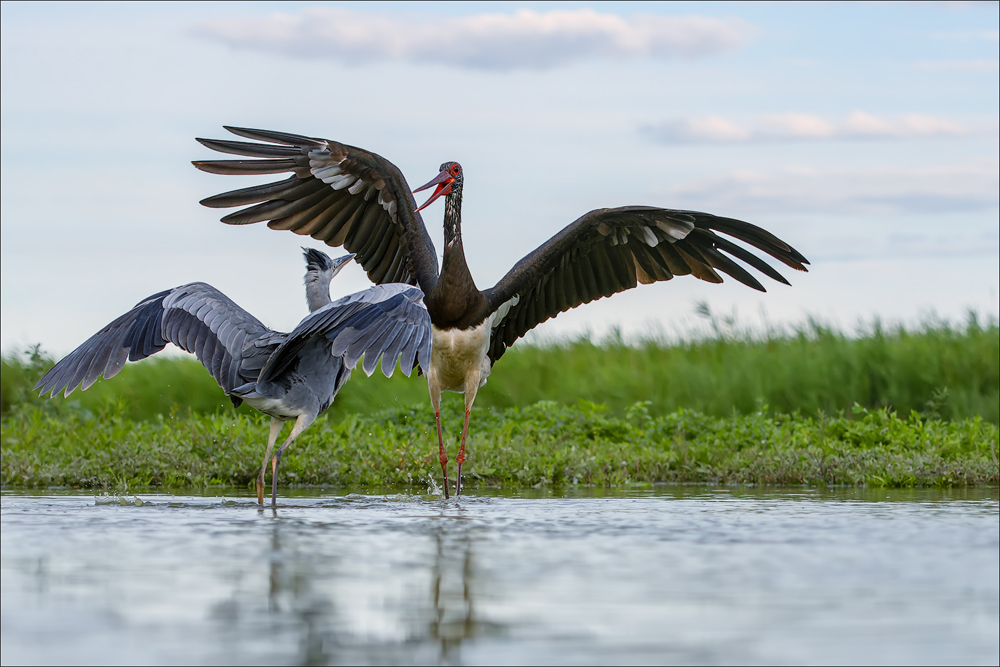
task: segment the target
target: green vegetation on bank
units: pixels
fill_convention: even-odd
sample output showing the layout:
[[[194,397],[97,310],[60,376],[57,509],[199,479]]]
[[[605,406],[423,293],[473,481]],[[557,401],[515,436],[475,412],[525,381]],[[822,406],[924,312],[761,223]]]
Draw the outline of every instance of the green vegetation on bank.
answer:
[[[478,410],[465,469],[468,485],[609,485],[666,482],[904,486],[998,484],[998,427],[978,417],[958,422],[900,416],[888,410],[856,409],[851,419],[778,415],[763,411],[743,416],[713,417],[685,410],[653,417],[643,402],[629,407],[623,417],[614,417],[607,408],[583,402],[571,407],[545,401],[529,407]],[[129,420],[113,409],[94,418],[49,416],[40,411],[24,412],[2,420],[2,483],[6,486],[29,487],[63,486],[101,488],[127,486],[202,487],[210,485],[241,486],[252,484],[262,458],[267,428],[264,417],[227,414],[166,418],[145,422]],[[287,452],[280,472],[281,485],[400,486],[424,489],[438,485],[439,468],[433,418],[424,406],[316,423]],[[461,407],[454,405],[444,413],[454,454]]]
[[[957,421],[977,416],[995,424],[1000,423],[1000,332],[996,322],[981,323],[972,315],[962,327],[933,322],[911,330],[873,325],[855,338],[814,323],[793,332],[773,332],[764,337],[735,331],[733,326],[713,319],[714,336],[673,344],[651,341],[628,345],[615,337],[597,344],[585,339],[558,345],[536,346],[520,343],[507,352],[476,399],[477,409],[527,407],[545,399],[572,406],[580,399],[609,406],[613,415],[622,416],[629,405],[647,400],[652,416],[668,415],[682,408],[720,417],[752,413],[765,403],[778,413],[849,414],[855,403],[871,410],[889,407],[904,415],[911,411]],[[22,410],[43,409],[54,415],[96,414],[114,404],[123,405],[123,416],[147,421],[170,413],[230,416],[233,408],[206,371],[192,358],[157,358],[126,366],[118,376],[65,399],[50,401],[35,398],[31,388],[51,361],[37,354],[32,358],[11,355],[3,359],[1,409],[4,417]],[[421,377],[404,378],[398,371],[390,380],[377,373],[370,379],[357,371],[326,416],[335,421],[400,407],[427,406],[426,383]],[[461,400],[446,393],[446,402]]]
[[[693,482],[902,486],[997,484],[1000,410],[1000,332],[995,321],[984,325],[972,317],[960,328],[937,322],[912,330],[874,326],[855,338],[815,324],[790,333],[741,334],[713,319],[714,335],[677,344],[648,341],[630,345],[614,337],[599,344],[586,340],[547,346],[518,345],[508,351],[478,395],[466,468],[470,485],[539,485]],[[52,361],[36,353],[4,358],[2,374],[2,485],[21,487],[69,486],[73,487],[249,485],[260,466],[268,421],[245,406],[236,411],[200,365],[191,358],[166,357],[126,366],[119,376],[65,399],[36,399],[30,389]],[[358,372],[337,398],[333,408],[295,443],[282,463],[281,484],[430,487],[438,483],[436,436],[423,378],[365,376]],[[446,393],[443,417],[452,457],[461,425],[461,397]]]

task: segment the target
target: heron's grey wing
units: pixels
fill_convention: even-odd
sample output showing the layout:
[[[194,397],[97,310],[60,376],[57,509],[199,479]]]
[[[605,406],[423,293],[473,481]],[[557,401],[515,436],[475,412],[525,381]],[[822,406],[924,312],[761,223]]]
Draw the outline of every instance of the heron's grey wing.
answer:
[[[126,362],[143,359],[162,350],[168,342],[196,355],[225,392],[248,381],[241,372],[244,345],[270,331],[260,322],[215,288],[204,283],[192,283],[156,294],[140,302],[127,313],[113,321],[60,361],[41,378],[34,388],[51,396],[62,390],[66,397],[79,386],[86,391],[101,375],[110,379],[119,372]]]
[[[429,369],[432,337],[430,317],[423,303],[423,293],[417,288],[403,284],[387,284],[374,287],[337,300],[310,314],[289,334],[287,339],[270,358],[261,372],[260,381],[272,380],[293,364],[299,351],[315,336],[323,336],[331,342],[331,354],[343,357],[348,368],[353,368],[364,355],[363,371],[369,376],[373,373],[381,357],[383,373],[390,378],[398,359],[405,375],[409,376],[416,364]]]
[[[248,342],[243,347],[241,362],[239,366],[239,374],[245,383],[254,383],[247,386],[253,386],[258,380],[261,371],[268,360],[273,354],[287,339],[289,334],[281,332],[270,331]]]
[[[331,246],[343,246],[353,254],[375,284],[398,283],[419,284],[426,292],[432,288],[438,277],[437,255],[419,213],[411,190],[399,169],[385,158],[366,150],[332,141],[279,132],[226,126],[231,133],[262,143],[220,140],[198,139],[205,146],[217,151],[255,159],[194,161],[196,168],[212,173],[236,175],[254,175],[292,172],[286,180],[223,193],[201,201],[207,207],[222,208],[252,205],[221,218],[227,224],[246,224],[267,221],[269,227],[311,236]]]
[[[764,287],[737,259],[777,281],[788,284],[784,277],[757,255],[721,235],[733,237],[797,270],[806,271],[807,259],[789,245],[764,229],[743,221],[698,212],[639,206],[593,210],[569,225],[520,261],[491,289],[485,292],[494,327],[489,354],[492,362],[498,359],[515,340],[540,323],[568,309],[646,283],[669,280],[676,275],[692,275],[707,282],[722,283],[720,271],[756,290],[764,291]]]

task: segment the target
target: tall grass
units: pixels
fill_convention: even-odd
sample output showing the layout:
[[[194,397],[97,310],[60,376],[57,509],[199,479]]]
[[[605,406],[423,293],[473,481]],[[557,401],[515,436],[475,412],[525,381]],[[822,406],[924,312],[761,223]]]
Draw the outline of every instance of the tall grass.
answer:
[[[571,406],[581,399],[610,407],[611,414],[620,415],[637,402],[646,402],[651,416],[666,415],[683,408],[718,417],[750,413],[766,405],[774,412],[848,414],[855,403],[868,409],[891,408],[905,415],[913,409],[929,417],[957,420],[978,416],[995,424],[1000,423],[1000,331],[995,320],[983,324],[972,314],[962,326],[933,321],[911,329],[873,324],[855,337],[814,322],[793,331],[752,334],[713,319],[712,335],[673,344],[651,339],[630,344],[615,336],[597,343],[585,339],[543,346],[520,344],[506,352],[477,398],[477,407],[512,408],[530,406],[543,399]],[[118,376],[65,399],[48,402],[35,398],[30,388],[52,362],[38,351],[6,356],[2,362],[2,415],[35,408],[57,415],[98,413],[114,403],[124,418],[150,420],[175,413],[213,414],[233,407],[200,364],[190,358],[166,357],[128,365]],[[405,378],[398,372],[389,380],[377,373],[368,379],[359,370],[338,396],[328,415],[335,421],[397,407],[427,406],[426,382],[421,378]]]

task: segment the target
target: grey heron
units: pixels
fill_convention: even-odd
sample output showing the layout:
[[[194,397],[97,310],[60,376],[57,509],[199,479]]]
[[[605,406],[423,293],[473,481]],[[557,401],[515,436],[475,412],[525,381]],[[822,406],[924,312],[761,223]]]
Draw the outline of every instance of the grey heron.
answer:
[[[305,281],[307,303],[311,312],[289,333],[271,330],[211,285],[197,281],[152,295],[102,329],[51,368],[34,386],[41,394],[69,396],[78,386],[85,391],[102,375],[110,380],[129,361],[137,361],[163,350],[168,342],[196,355],[236,407],[244,402],[272,418],[264,459],[256,482],[258,502],[263,505],[263,482],[269,458],[272,466],[272,506],[276,505],[278,470],[284,451],[316,418],[327,410],[363,355],[362,369],[370,377],[381,358],[381,371],[389,378],[398,360],[403,373],[408,376],[416,365],[429,368],[432,339],[430,320],[420,289],[406,284],[384,284],[332,301],[329,292],[331,280],[354,255],[333,259],[316,249],[304,249],[307,266]],[[272,451],[286,420],[293,422],[289,436],[272,456]]]
[[[465,173],[457,162],[444,162],[434,180],[412,192],[398,167],[375,153],[330,140],[248,128],[226,127],[230,132],[255,142],[197,139],[209,149],[254,159],[195,161],[195,167],[211,173],[241,175],[292,173],[286,180],[223,193],[200,202],[210,208],[247,207],[221,218],[224,223],[239,225],[267,221],[271,229],[290,230],[357,253],[357,260],[374,283],[402,282],[421,286],[433,326],[433,350],[429,369],[424,367],[439,435],[439,458],[448,492],[447,459],[442,435],[439,404],[441,391],[465,393],[465,419],[458,456],[457,494],[461,492],[461,471],[471,409],[478,389],[485,383],[493,365],[515,341],[542,322],[574,307],[644,284],[690,275],[711,283],[723,283],[721,272],[758,291],[766,289],[740,262],[785,285],[789,282],[765,261],[727,236],[765,253],[795,270],[806,271],[807,259],[788,244],[760,227],[735,219],[694,211],[637,206],[593,210],[577,219],[518,262],[494,287],[481,291],[474,282],[465,257],[461,231],[461,207]],[[441,196],[445,197],[443,258],[439,269],[436,253],[419,211]],[[545,164],[533,163],[524,176],[544,188]],[[427,202],[418,207],[412,193],[437,186]],[[606,166],[610,173],[629,178],[626,167]]]

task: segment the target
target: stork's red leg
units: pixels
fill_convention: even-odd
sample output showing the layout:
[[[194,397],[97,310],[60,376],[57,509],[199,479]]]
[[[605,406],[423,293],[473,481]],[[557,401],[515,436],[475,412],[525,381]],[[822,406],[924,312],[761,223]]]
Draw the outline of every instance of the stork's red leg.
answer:
[[[439,439],[439,460],[442,468],[444,488],[444,493],[447,500],[449,497],[449,483],[447,471],[447,467],[448,459],[443,441],[442,426],[441,424],[440,411],[436,409],[435,414],[437,426],[437,431]]]
[[[440,415],[440,396],[441,390],[437,383],[433,372],[428,372],[428,388],[433,409],[435,414],[439,444],[439,459],[442,469],[445,499],[449,499],[449,483],[447,469],[448,458],[446,452],[443,440],[442,426]]]
[[[456,459],[457,465],[456,495],[461,495],[462,485],[462,476],[461,472],[463,463],[465,459],[465,444],[468,430],[471,407],[466,408],[463,428],[460,448]]]
[[[467,437],[471,411],[480,385],[481,373],[479,369],[467,373],[465,384],[465,416],[460,447],[457,459],[458,467],[456,486],[456,495],[461,495],[461,469],[465,459],[465,445]]]

